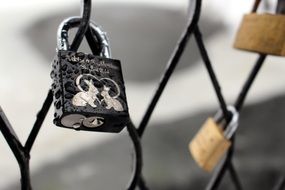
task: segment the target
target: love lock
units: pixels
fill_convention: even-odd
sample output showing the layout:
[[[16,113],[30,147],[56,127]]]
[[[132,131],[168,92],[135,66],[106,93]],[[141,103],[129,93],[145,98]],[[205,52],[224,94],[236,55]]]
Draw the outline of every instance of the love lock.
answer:
[[[263,14],[259,14],[255,13],[255,8],[252,13],[244,16],[238,32],[235,40],[234,47],[238,49],[260,53],[264,54],[268,54],[280,56],[285,56],[285,4],[283,0],[279,0],[276,10],[276,14],[271,14],[267,13]],[[256,9],[258,6],[260,1],[256,1]]]
[[[201,168],[209,172],[213,170],[213,169],[219,162],[227,151],[231,145],[231,141],[230,140],[233,135],[237,129],[238,126],[239,114],[233,106],[228,106],[228,111],[230,111],[232,115],[231,121],[229,123],[226,127],[225,131],[222,130],[222,124],[217,122],[222,118],[222,112],[220,111],[216,114],[214,118],[208,118],[202,127],[189,144],[189,148],[190,152],[194,159]]]
[[[58,29],[58,40],[57,57],[53,64],[53,69],[51,75],[53,82],[52,88],[54,93],[55,116],[54,121],[55,125],[62,127],[71,128],[78,130],[109,132],[120,132],[126,125],[129,120],[129,116],[124,84],[120,62],[121,61],[110,58],[110,50],[108,40],[106,34],[97,25],[90,23],[92,30],[95,35],[101,49],[100,55],[95,55],[72,51],[69,48],[67,31],[62,28],[69,21],[64,21]]]

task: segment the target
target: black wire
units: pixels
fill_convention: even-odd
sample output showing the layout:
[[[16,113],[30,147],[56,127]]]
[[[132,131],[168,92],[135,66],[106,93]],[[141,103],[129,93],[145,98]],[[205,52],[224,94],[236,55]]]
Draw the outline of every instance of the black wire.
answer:
[[[148,108],[145,113],[141,122],[137,130],[138,132],[139,137],[141,138],[143,134],[156,105],[168,81],[171,76],[183,53],[191,34],[192,34],[194,29],[199,21],[201,8],[201,1],[203,0],[196,0],[193,17],[191,20],[191,16],[189,13],[189,17],[187,26],[185,30],[180,37],[180,38],[168,62],[168,64],[164,73],[163,74],[157,89],[154,95]],[[141,175],[138,185],[141,190],[148,190],[148,189],[142,176]]]
[[[139,181],[138,182],[138,186],[140,189],[141,190],[149,190],[149,189],[146,184],[143,176],[141,174]]]
[[[284,190],[285,188],[285,178],[283,174],[282,177],[281,175],[273,189],[274,190]]]
[[[139,126],[138,131],[139,136],[142,137],[142,136],[151,116],[156,105],[168,81],[172,74],[180,59],[189,39],[195,28],[199,20],[201,7],[201,0],[196,0],[195,11],[194,10],[193,20],[189,15],[187,27],[186,28],[183,32],[169,60],[168,64],[164,73],[159,83],[159,85],[157,89],[145,114]]]
[[[201,56],[204,62],[208,72],[214,88],[220,104],[221,109],[223,113],[227,123],[230,121],[231,117],[231,116],[228,110],[227,109],[227,105],[224,99],[223,95],[221,91],[221,88],[218,81],[214,71],[210,60],[206,49],[203,40],[202,35],[200,31],[198,25],[194,31],[194,35],[199,49],[201,54]],[[233,165],[232,162],[230,162],[229,167],[229,169],[232,181],[233,181],[235,186],[237,190],[241,190],[242,188],[241,182]],[[232,146],[234,146],[233,143]]]
[[[233,164],[232,160],[230,160],[228,164],[229,173],[231,178],[235,185],[236,190],[242,190],[243,188],[242,189],[242,184],[240,179]],[[232,140],[232,144],[234,141],[235,140]],[[232,146],[234,146],[233,144]]]
[[[13,153],[16,159],[20,169],[21,177],[21,189],[24,190],[31,190],[31,185],[29,167],[29,153],[27,153],[22,145],[18,139],[14,131],[1,107],[0,108],[0,129],[6,141]]]
[[[22,160],[18,162],[20,168],[21,178],[21,190],[32,190],[30,174],[29,159],[29,157],[23,156]]]
[[[213,68],[210,60],[206,49],[202,38],[202,35],[199,29],[198,24],[194,31],[194,34],[196,42],[200,51],[201,56],[206,67],[211,80],[215,91],[220,105],[222,111],[225,119],[227,123],[230,121],[231,117],[231,115],[227,108],[227,105],[222,94],[220,86]]]
[[[250,88],[252,85],[259,71],[265,60],[266,56],[267,55],[261,54],[260,54],[255,64],[248,77],[248,78],[243,86],[241,91],[236,101],[235,105],[236,109],[240,112]],[[222,164],[222,167],[218,168],[212,176],[207,186],[207,190],[212,190],[216,189],[219,185],[224,175],[226,170],[230,163],[232,166],[232,160],[231,162],[232,156],[228,154],[226,159],[227,161]],[[229,150],[229,152],[234,152],[234,145],[232,145]],[[233,144],[235,142],[234,137],[235,135],[234,134],[232,141]]]
[[[283,14],[284,16],[285,12],[285,0],[278,0],[276,8],[276,13],[279,14]]]
[[[222,95],[221,90],[212,68],[211,63],[209,58],[205,47],[203,43],[201,32],[199,30],[198,26],[197,26],[194,32],[195,38],[202,56],[202,58],[206,66],[212,82],[218,98],[220,105],[221,108],[223,112],[225,119],[229,122],[231,116],[227,113],[230,113],[227,111],[226,104]],[[226,162],[224,162],[220,168],[220,169],[215,170],[217,171],[213,176],[210,181],[210,182],[207,187],[207,190],[212,190],[218,188],[219,185],[223,177],[225,172],[228,168],[232,179],[234,183],[237,190],[241,190],[242,188],[241,183],[235,169],[231,160],[232,155],[234,151],[234,145],[232,145],[229,151],[232,154],[228,154],[226,158]],[[266,57],[266,55],[260,55],[258,60],[244,85],[243,89],[239,95],[237,100],[235,104],[237,111],[240,111],[250,88],[264,61]],[[234,143],[234,139],[233,138],[232,143]]]
[[[255,0],[253,7],[251,11],[252,13],[256,12],[258,8],[261,1],[262,0]]]
[[[143,161],[142,154],[142,150],[140,140],[140,138],[135,127],[132,122],[129,122],[127,125],[127,129],[128,131],[134,146],[135,152],[135,166],[133,175],[129,185],[127,188],[127,190],[134,190],[140,180],[141,173],[142,169]]]
[[[234,154],[234,149],[235,148],[230,148],[226,155],[224,160],[216,170],[215,170],[213,175],[210,181],[207,185],[206,190],[217,190],[227,170],[228,169],[230,173],[230,176],[235,185],[236,190],[242,190],[242,187],[241,182],[237,174],[233,164],[232,162],[233,152]],[[233,136],[231,140],[232,144],[232,146],[230,147],[234,147],[235,141],[235,136]],[[215,176],[217,177],[214,177]]]
[[[251,72],[242,89],[236,101],[235,106],[238,112],[239,111],[241,110],[244,103],[244,102],[249,90],[253,83],[265,60],[266,56],[265,54],[260,54]]]
[[[21,162],[22,158],[23,155],[19,152],[23,152],[23,148],[24,149],[20,142],[16,136],[16,135],[5,114],[1,107],[0,108],[0,129],[7,143],[12,151],[18,162]]]
[[[82,41],[89,26],[89,22],[91,14],[92,4],[91,5],[91,0],[83,0],[82,10],[81,17],[82,19],[80,25],[72,43],[70,47],[71,52],[72,51],[76,51],[79,47]]]
[[[49,90],[46,98],[40,111],[38,112],[36,120],[32,129],[26,142],[24,148],[25,146],[25,151],[29,153],[30,152],[36,138],[38,134],[44,120],[53,101],[53,95],[52,90]]]
[[[207,185],[206,190],[216,190],[218,187],[224,176],[225,172],[226,171],[229,164],[231,164],[231,159],[233,155],[233,149],[229,149],[229,151],[227,153],[225,158],[219,166],[219,167],[214,170],[214,172],[213,176],[217,176],[217,178],[212,177]],[[232,140],[233,142],[235,141],[233,140]],[[223,175],[218,175],[221,174]]]
[[[94,29],[93,31],[92,27],[89,26],[85,34],[85,36],[87,40],[87,42],[94,56],[95,55],[100,55],[101,49],[99,45],[98,40],[95,34],[94,33]]]

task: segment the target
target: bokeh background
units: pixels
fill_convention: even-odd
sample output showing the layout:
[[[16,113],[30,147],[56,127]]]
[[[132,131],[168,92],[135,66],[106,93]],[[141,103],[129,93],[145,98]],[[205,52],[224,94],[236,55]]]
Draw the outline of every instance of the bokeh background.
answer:
[[[0,64],[0,103],[22,142],[26,140],[36,115],[46,95],[51,82],[49,75],[51,68],[50,64],[55,54],[57,26],[65,17],[80,15],[80,0],[46,0],[42,1],[30,0],[15,0],[13,1],[1,1],[0,12],[1,31],[0,44],[1,59]],[[192,37],[178,66],[156,108],[143,138],[144,168],[143,173],[150,188],[155,190],[192,189],[204,189],[211,175],[198,168],[188,151],[188,143],[205,120],[217,111],[218,105],[212,86],[194,41]],[[188,0],[97,0],[93,2],[92,19],[102,26],[110,38],[113,57],[121,60],[124,74],[130,113],[136,125],[140,122],[142,116],[153,94],[172,51],[185,25],[188,5]],[[53,108],[52,106],[31,152],[32,183],[35,190],[73,190],[84,189],[113,190],[124,189],[131,175],[132,163],[132,144],[125,129],[121,134],[110,134],[81,132],[55,127],[52,122]],[[284,156],[285,108],[285,63],[284,58],[269,56],[259,74],[250,92],[244,109],[241,114],[240,126],[237,132],[236,152],[234,161],[245,189],[271,189],[285,170]],[[243,14],[250,12],[253,1],[212,0],[203,2],[200,25],[210,57],[228,103],[233,103],[257,57],[256,54],[239,51],[232,48],[235,35]],[[9,190],[19,190],[19,172],[17,163],[3,137],[0,135],[0,189]],[[260,11],[267,10],[274,12],[276,0],[262,1]],[[220,189],[234,189],[227,174]],[[79,50],[90,52],[85,41]]]

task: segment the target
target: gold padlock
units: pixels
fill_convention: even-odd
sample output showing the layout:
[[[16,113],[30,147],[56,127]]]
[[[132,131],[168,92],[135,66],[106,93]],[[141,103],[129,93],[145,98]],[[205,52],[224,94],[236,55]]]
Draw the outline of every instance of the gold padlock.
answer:
[[[246,14],[243,19],[235,39],[234,47],[238,49],[260,53],[281,56],[285,56],[285,25],[284,4],[279,0],[276,11],[277,14],[267,14],[269,13],[261,14],[256,14],[257,7],[260,3],[260,0],[256,0],[254,7],[251,14]]]
[[[215,118],[208,118],[202,127],[189,144],[189,149],[192,156],[199,166],[206,171],[211,172],[213,169],[219,162],[227,151],[231,145],[231,141],[229,140],[236,130],[238,125],[238,113],[234,107],[230,106],[229,105],[228,109],[232,114],[232,118],[225,131],[223,131],[220,125],[215,121],[221,116],[221,112],[218,112]]]

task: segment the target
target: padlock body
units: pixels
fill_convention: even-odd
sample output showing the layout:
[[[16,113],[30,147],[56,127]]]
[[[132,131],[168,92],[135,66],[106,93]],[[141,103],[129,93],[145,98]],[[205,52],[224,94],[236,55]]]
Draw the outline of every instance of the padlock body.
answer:
[[[241,24],[235,39],[234,47],[243,50],[250,51],[258,53],[274,55],[281,56],[285,56],[285,15],[262,14],[258,14],[252,13],[254,14],[248,14],[244,16]]]
[[[60,50],[53,64],[53,69],[51,75],[53,82],[52,88],[54,93],[55,116],[54,123],[58,126],[82,130],[108,132],[120,132],[126,125],[129,120],[129,116],[124,84],[120,62],[119,60],[111,59],[78,52]]]
[[[201,168],[208,172],[212,171],[215,166],[217,165],[231,145],[231,142],[227,139],[224,136],[223,132],[216,122],[215,122],[213,118],[209,118],[204,124],[202,127],[189,144],[189,149],[191,154],[193,158]]]

